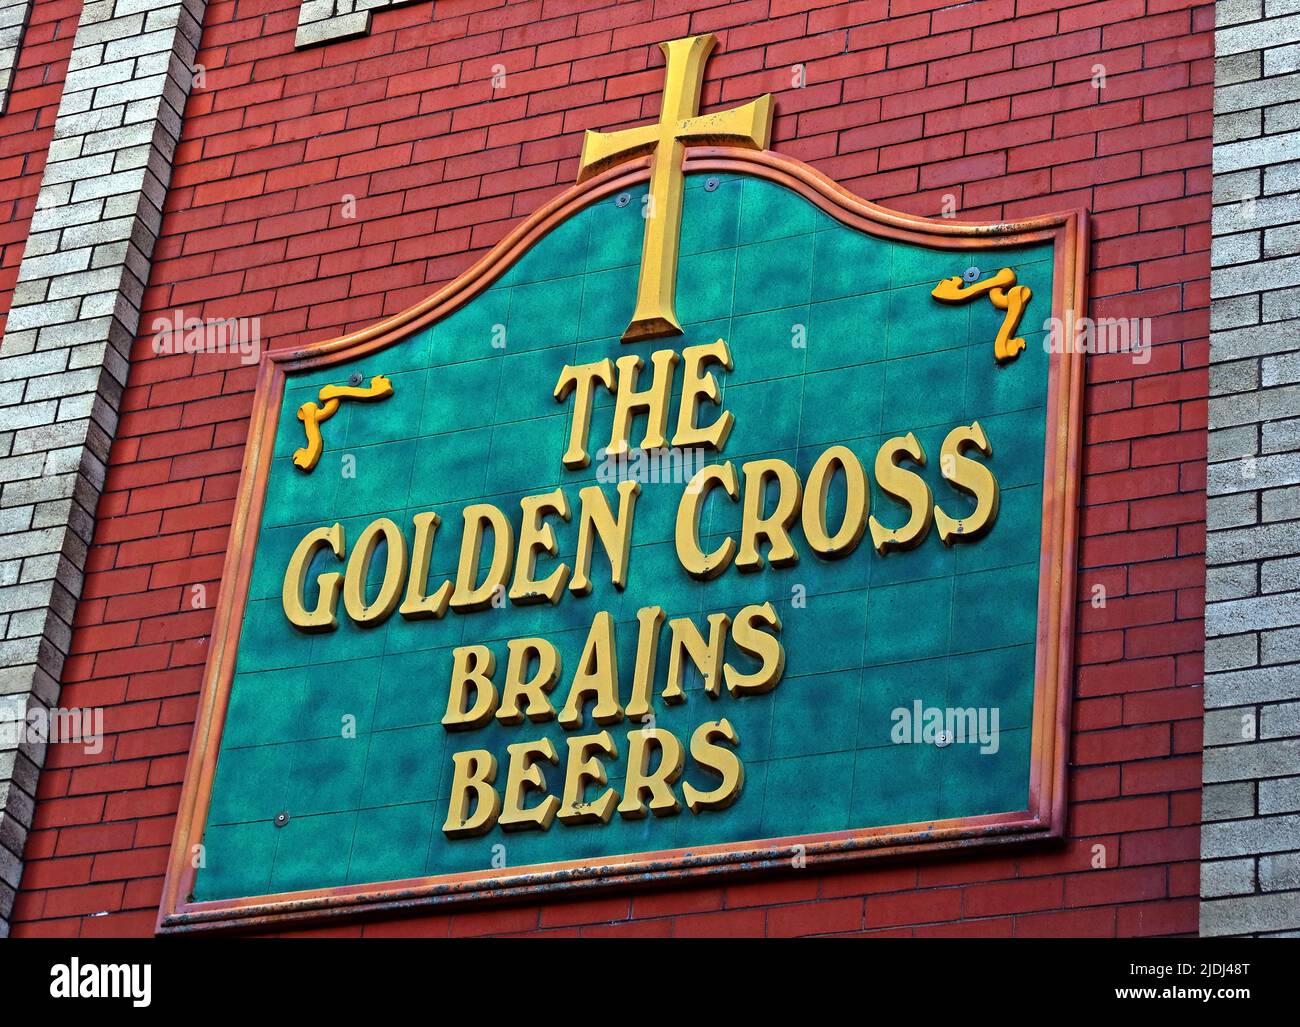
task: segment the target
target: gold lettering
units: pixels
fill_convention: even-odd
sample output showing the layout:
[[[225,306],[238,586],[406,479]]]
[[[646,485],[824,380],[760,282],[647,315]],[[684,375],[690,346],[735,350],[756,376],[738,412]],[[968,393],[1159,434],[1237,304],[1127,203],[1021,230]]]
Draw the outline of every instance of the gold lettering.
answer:
[[[582,727],[584,702],[589,695],[597,699],[591,715],[597,724],[617,723],[624,716],[619,700],[613,619],[610,613],[602,611],[595,614],[564,708],[559,717],[559,722],[566,730]]]
[[[427,582],[436,531],[440,523],[439,514],[432,512],[421,512],[414,515],[415,538],[412,555],[409,581],[405,598],[398,612],[402,617],[412,620],[432,618],[439,619],[445,615],[453,588],[450,581],[444,581],[433,595],[426,595]]]
[[[716,405],[721,406],[721,390],[712,373],[704,370],[711,363],[717,363],[727,370],[732,368],[732,358],[726,342],[720,338],[712,344],[685,347],[682,352],[684,379],[676,431],[672,443],[676,447],[706,446],[721,451],[734,425],[734,416],[728,411],[724,411],[707,427],[696,426],[695,418],[699,401],[703,397]]]
[[[641,796],[648,792],[650,796],[648,809],[656,816],[666,816],[678,813],[682,807],[672,787],[681,775],[684,763],[684,750],[679,740],[671,733],[662,729],[630,731],[627,775],[623,799],[617,809],[625,819],[641,819],[645,817],[647,808]],[[648,768],[653,749],[659,751],[659,762],[652,773]]]
[[[650,702],[654,681],[660,632],[665,618],[665,611],[656,605],[639,609],[637,615],[639,630],[633,681],[630,699],[625,712],[629,720],[640,722],[652,713]]]
[[[567,365],[563,367],[553,395],[557,402],[562,402],[570,391],[574,391],[574,411],[571,423],[568,447],[562,458],[565,466],[571,469],[582,469],[590,464],[590,457],[587,451],[595,386],[598,382],[612,393],[614,385],[614,364],[608,357],[601,361],[578,366]]]
[[[613,426],[610,443],[606,451],[608,455],[617,456],[628,452],[633,419],[636,413],[644,411],[647,418],[646,429],[639,448],[645,450],[661,449],[667,445],[665,437],[674,369],[678,360],[678,354],[672,350],[660,350],[651,355],[653,374],[651,387],[639,392],[636,387],[643,362],[639,356],[629,354],[617,359],[618,381]]]
[[[777,635],[783,626],[773,605],[768,602],[761,605],[748,605],[739,612],[732,629],[732,639],[740,649],[760,661],[759,669],[751,673],[741,673],[729,664],[724,667],[724,676],[728,690],[733,696],[762,694],[774,688],[783,674],[785,658],[784,649]],[[767,624],[772,631],[763,631],[758,624]]]
[[[353,621],[361,625],[381,622],[389,616],[396,606],[407,572],[407,553],[405,539],[397,525],[390,518],[379,518],[366,527],[359,537],[347,565],[343,594],[345,609]],[[366,603],[366,590],[370,564],[381,539],[386,544],[387,560],[379,591],[373,603]]]
[[[590,802],[586,801],[585,795],[588,784],[606,785],[607,777],[604,765],[597,752],[612,759],[617,757],[617,750],[609,731],[603,731],[597,734],[567,738],[568,750],[563,803],[557,815],[563,823],[571,825],[596,822],[608,823],[619,797],[613,788],[608,788],[596,799]]]
[[[685,675],[685,664],[682,657],[685,653],[702,675],[705,690],[715,698],[719,695],[719,685],[722,669],[722,662],[730,617],[724,613],[715,613],[708,616],[710,630],[707,642],[691,618],[676,618],[669,622],[671,632],[668,677],[663,697],[668,703],[682,703],[686,698],[682,686]]]
[[[788,532],[799,513],[802,487],[797,474],[789,464],[779,458],[746,462],[742,468],[745,475],[741,543],[735,562],[738,569],[750,572],[761,570],[764,559],[757,548],[764,539],[769,545],[768,560],[774,568],[796,564],[799,557],[790,541]],[[777,482],[777,500],[771,515],[763,516],[769,479]]]
[[[317,578],[319,594],[316,606],[310,611],[306,609],[303,596],[307,573],[318,550],[328,548],[337,558],[342,559],[345,553],[344,529],[338,522],[334,526],[316,528],[306,534],[295,549],[288,564],[282,585],[282,605],[287,619],[296,627],[305,632],[333,631],[337,628],[336,612],[338,600],[344,581],[344,573],[337,571],[322,573]]]
[[[869,521],[873,544],[881,555],[892,549],[907,549],[919,544],[928,532],[932,518],[932,495],[928,484],[916,473],[899,466],[898,459],[904,455],[921,466],[925,466],[925,454],[914,434],[909,432],[906,436],[892,438],[882,445],[876,456],[875,475],[880,487],[889,495],[907,504],[911,510],[908,521],[899,529],[887,529],[873,515]]]
[[[715,739],[722,738],[733,747],[739,744],[738,736],[726,718],[700,725],[693,734],[690,745],[691,755],[697,763],[719,775],[722,779],[717,788],[707,792],[696,789],[688,780],[682,784],[686,804],[693,814],[701,810],[721,810],[731,805],[740,794],[744,781],[744,766],[732,750],[716,744]]]
[[[546,578],[539,581],[534,579],[537,557],[540,551],[554,557],[559,550],[553,527],[543,519],[549,514],[557,514],[566,522],[570,515],[568,502],[562,489],[557,488],[550,493],[525,497],[520,501],[523,512],[515,577],[508,597],[516,606],[543,602],[557,603],[570,573],[566,564],[560,564]]]
[[[491,718],[497,707],[497,694],[492,679],[495,668],[495,655],[488,647],[481,645],[457,647],[453,652],[453,668],[447,709],[441,723],[449,730],[470,730],[484,726]],[[467,709],[466,703],[470,690],[474,692],[474,704]]]
[[[528,790],[546,791],[544,771],[535,760],[539,757],[556,764],[558,759],[554,745],[548,738],[537,741],[516,743],[508,746],[509,761],[503,809],[498,820],[499,826],[505,831],[535,829],[545,831],[549,828],[560,805],[560,799],[548,794],[538,806],[530,808],[522,806]]]
[[[464,508],[463,515],[465,528],[461,546],[455,589],[450,600],[451,608],[461,612],[482,609],[490,605],[497,590],[504,590],[509,573],[513,542],[513,529],[502,511],[489,504],[475,504]],[[493,549],[492,563],[483,581],[476,585],[485,526],[491,529]]]
[[[544,638],[511,639],[508,643],[509,656],[502,691],[501,704],[495,716],[504,724],[521,724],[525,713],[532,722],[541,722],[554,718],[555,711],[548,697],[558,678],[560,667],[560,657],[554,645]],[[537,660],[537,669],[530,678],[527,674],[534,656]],[[520,700],[526,700],[527,706],[521,711]]]
[[[969,427],[959,426],[948,433],[942,446],[940,464],[942,475],[960,489],[976,497],[976,509],[966,518],[952,518],[936,504],[934,516],[940,538],[947,546],[959,541],[966,542],[975,541],[987,533],[996,519],[999,508],[999,486],[989,468],[983,464],[965,456],[962,451],[968,446],[978,449],[987,457],[992,455],[991,445],[980,424],[976,420]]]
[[[836,445],[829,448],[821,454],[809,473],[803,502],[802,519],[805,538],[816,552],[826,558],[842,558],[855,550],[865,532],[869,501],[869,488],[865,472],[856,455],[848,447]],[[826,522],[826,507],[830,482],[837,468],[843,471],[846,484],[846,504],[844,517],[835,535],[830,536]]]
[[[734,500],[739,496],[739,487],[735,470],[730,461],[719,465],[709,465],[696,473],[682,495],[677,512],[675,535],[676,552],[681,565],[691,576],[700,580],[709,580],[721,574],[731,562],[736,548],[734,539],[728,537],[710,554],[703,553],[699,539],[699,523],[704,501],[714,485],[721,485],[729,497]]]
[[[598,537],[611,564],[611,582],[620,590],[626,588],[635,508],[641,487],[638,481],[625,480],[618,484],[619,512],[615,520],[604,491],[598,486],[588,486],[579,491],[581,509],[578,540],[573,573],[569,588],[575,595],[587,595],[592,589],[590,573],[595,541]]]
[[[442,830],[450,837],[473,837],[487,833],[495,823],[501,807],[500,795],[491,786],[496,779],[497,765],[495,757],[486,750],[471,750],[454,753],[453,758],[454,770],[448,814]],[[471,796],[474,800],[474,813],[470,813]]]

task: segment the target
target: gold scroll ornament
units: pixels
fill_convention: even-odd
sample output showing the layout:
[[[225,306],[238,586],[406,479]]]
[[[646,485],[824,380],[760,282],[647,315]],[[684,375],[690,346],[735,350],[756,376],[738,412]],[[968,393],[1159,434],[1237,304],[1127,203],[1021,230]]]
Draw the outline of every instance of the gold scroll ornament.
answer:
[[[382,375],[374,375],[367,387],[327,385],[321,388],[319,394],[319,405],[315,402],[304,403],[297,411],[297,418],[303,423],[307,441],[306,447],[297,449],[292,456],[293,463],[302,470],[310,472],[318,462],[323,449],[323,440],[319,424],[334,416],[343,400],[373,401],[387,398],[393,394],[393,387],[389,379]]]
[[[1002,268],[989,278],[967,285],[961,276],[944,279],[935,286],[931,294],[937,300],[948,303],[965,303],[986,294],[995,308],[1006,312],[994,344],[995,359],[1000,364],[1016,358],[1026,345],[1024,338],[1012,337],[1032,296],[1030,287],[1016,284],[1017,277],[1013,268]]]

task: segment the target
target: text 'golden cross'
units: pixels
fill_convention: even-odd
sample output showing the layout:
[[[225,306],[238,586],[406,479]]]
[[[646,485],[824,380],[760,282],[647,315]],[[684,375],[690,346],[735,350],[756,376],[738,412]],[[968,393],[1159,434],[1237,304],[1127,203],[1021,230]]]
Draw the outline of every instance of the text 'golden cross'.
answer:
[[[738,108],[698,115],[705,63],[716,42],[715,35],[705,34],[658,44],[666,58],[666,75],[659,123],[615,132],[586,131],[578,178],[579,183],[614,165],[650,153],[651,173],[636,304],[632,319],[622,338],[628,342],[683,333],[675,312],[675,288],[683,199],[685,146],[692,144],[729,144],[758,149],[768,148],[772,118],[772,98],[769,93]]]

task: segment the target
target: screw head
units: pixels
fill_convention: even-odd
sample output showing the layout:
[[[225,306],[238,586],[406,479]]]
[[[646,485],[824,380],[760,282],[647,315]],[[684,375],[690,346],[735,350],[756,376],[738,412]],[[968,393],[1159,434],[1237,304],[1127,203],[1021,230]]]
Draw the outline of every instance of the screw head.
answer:
[[[277,813],[273,821],[275,828],[281,828],[286,826],[290,819],[290,814],[286,811],[282,811]]]
[[[720,180],[716,177],[711,176],[705,181],[704,186],[705,192],[714,192],[720,187]]]
[[[631,201],[631,194],[626,192],[618,195],[615,201],[616,207],[623,208],[629,205]]]
[[[973,283],[981,277],[981,270],[976,266],[972,265],[963,273],[962,278],[967,282]]]
[[[950,733],[946,731],[940,731],[935,738],[935,746],[941,748],[946,747],[952,743],[953,739]]]
[[[350,375],[348,380],[350,385],[354,387],[358,387],[364,382],[364,376],[359,372],[355,372]]]

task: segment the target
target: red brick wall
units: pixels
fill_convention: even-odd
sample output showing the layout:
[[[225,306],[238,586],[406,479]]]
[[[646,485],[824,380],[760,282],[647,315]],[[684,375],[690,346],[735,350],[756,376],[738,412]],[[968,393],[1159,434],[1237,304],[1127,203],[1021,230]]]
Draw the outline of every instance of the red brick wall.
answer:
[[[33,0],[24,38],[0,121],[0,334],[3,333],[52,134],[73,39],[81,9],[81,0]]]
[[[1122,356],[1090,357],[1069,843],[825,872],[813,867],[772,879],[347,926],[344,933],[504,933],[791,934],[834,932],[1115,935],[1194,933],[1197,917],[1213,5],[1182,0],[991,0],[943,9],[944,0],[836,3],[778,0],[713,3],[678,0],[440,0],[376,14],[369,38],[294,52],[298,0],[209,2],[201,55],[208,86],[192,93],[142,324],[176,306],[195,316],[258,316],[275,346],[330,337],[406,307],[461,271],[521,218],[574,180],[582,129],[640,123],[656,115],[662,70],[655,41],[711,30],[722,38],[706,84],[706,105],[776,93],[775,149],[804,160],[867,198],[909,211],[937,215],[945,192],[955,195],[963,218],[1004,218],[1076,205],[1093,210],[1092,315],[1154,317],[1155,348],[1144,366]],[[145,933],[152,930],[211,624],[211,610],[191,610],[189,585],[217,588],[252,396],[253,373],[218,357],[153,356],[146,332],[138,342],[64,683],[63,705],[105,705],[109,738],[100,757],[53,750],[44,773],[14,934]],[[492,64],[507,67],[507,88],[491,92]],[[340,216],[344,193],[358,197],[355,221]],[[807,87],[790,88],[794,63],[806,64]],[[1110,597],[1103,609],[1088,603],[1098,583]],[[1092,869],[1095,846],[1104,846],[1107,869]],[[1092,85],[1095,64],[1107,69],[1104,90]]]

